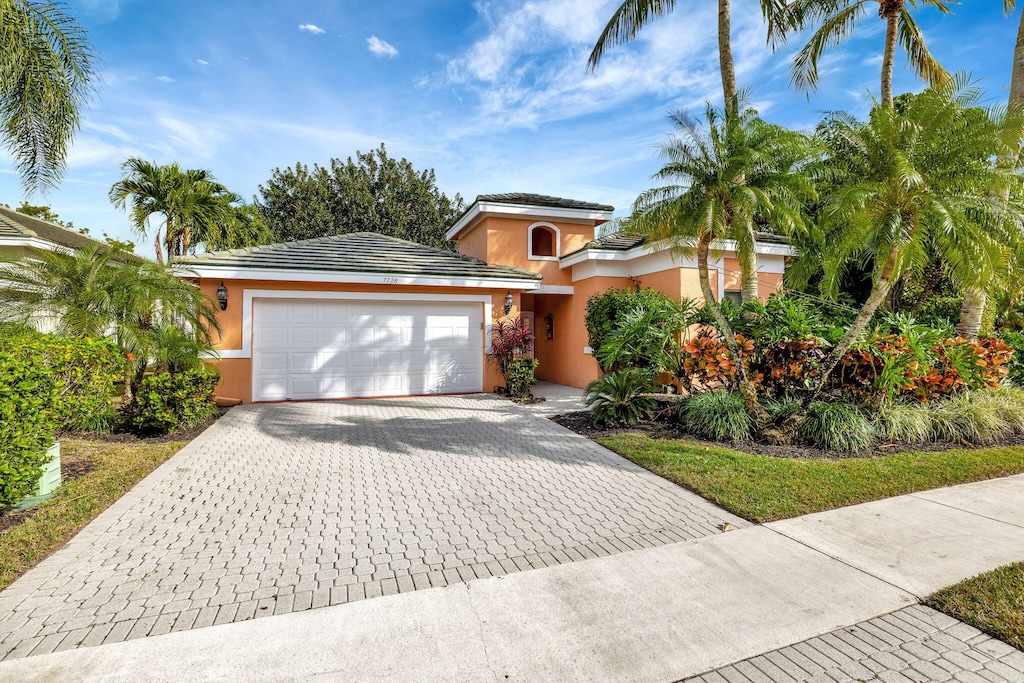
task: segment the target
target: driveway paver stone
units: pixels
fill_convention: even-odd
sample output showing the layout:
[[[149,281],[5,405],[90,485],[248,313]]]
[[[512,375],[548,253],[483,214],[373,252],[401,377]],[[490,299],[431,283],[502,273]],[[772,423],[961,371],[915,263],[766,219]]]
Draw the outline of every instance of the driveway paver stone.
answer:
[[[710,536],[725,522],[741,528],[750,524],[587,440],[499,398],[472,396],[239,406],[230,412],[101,515],[66,546],[0,593],[0,660],[244,620],[455,583]]]

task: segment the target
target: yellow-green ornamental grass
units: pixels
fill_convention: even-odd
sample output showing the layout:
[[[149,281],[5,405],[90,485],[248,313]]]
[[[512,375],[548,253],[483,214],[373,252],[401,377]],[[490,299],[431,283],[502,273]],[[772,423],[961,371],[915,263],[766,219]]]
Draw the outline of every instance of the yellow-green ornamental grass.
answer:
[[[113,443],[80,439],[61,439],[62,453],[87,455],[93,470],[63,485],[55,497],[41,504],[38,514],[0,534],[0,591],[17,578],[63,545],[94,518],[143,478],[184,446],[186,441],[159,443]]]
[[[1002,447],[978,449],[957,449],[938,452],[907,452],[880,456],[834,460],[818,459],[806,460],[763,456],[690,442],[637,435],[619,435],[598,440],[602,444],[652,472],[689,489],[742,517],[755,522],[767,522],[928,489],[994,478],[1024,472],[1024,447]]]

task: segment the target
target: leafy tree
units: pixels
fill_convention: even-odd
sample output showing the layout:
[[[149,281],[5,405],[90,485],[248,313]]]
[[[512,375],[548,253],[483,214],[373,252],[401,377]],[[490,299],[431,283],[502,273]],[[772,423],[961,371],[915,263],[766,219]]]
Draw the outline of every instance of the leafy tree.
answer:
[[[813,181],[805,166],[814,156],[814,146],[806,136],[763,121],[752,108],[742,108],[739,98],[732,99],[730,116],[708,104],[703,124],[683,111],[671,116],[677,135],[661,148],[668,162],[654,177],[676,183],[650,190],[638,197],[630,221],[631,229],[671,243],[678,252],[696,254],[701,291],[733,358],[741,358],[736,337],[711,288],[708,260],[713,241],[735,239],[742,262],[756,257],[752,225],[760,217],[787,233],[805,229],[804,207],[814,196]],[[740,389],[752,418],[764,430],[771,420],[757,400],[757,393],[741,362],[737,364]]]
[[[92,95],[91,83],[95,73],[95,57],[86,32],[63,4],[30,0],[0,0],[0,138],[13,157],[24,187],[29,192],[54,188],[63,174],[69,143],[80,124],[81,111]]]
[[[817,87],[819,77],[818,63],[826,49],[841,44],[861,24],[870,13],[869,9],[877,3],[877,16],[885,22],[885,38],[881,71],[881,105],[890,108],[894,106],[892,84],[897,44],[904,49],[911,65],[919,76],[933,86],[947,79],[949,75],[929,52],[922,33],[910,11],[920,6],[930,6],[947,15],[950,11],[949,6],[956,0],[762,0],[762,7],[769,23],[769,41],[778,45],[784,43],[789,35],[814,26],[814,31],[806,45],[796,54],[791,72],[791,81],[799,90],[810,91]]]
[[[259,188],[259,208],[275,241],[290,241],[359,232],[375,232],[436,247],[452,249],[453,245],[445,238],[446,231],[462,211],[464,202],[459,194],[449,197],[437,188],[434,170],[417,171],[407,159],[396,160],[388,156],[383,143],[379,148],[367,153],[357,152],[355,159],[350,157],[344,162],[332,158],[329,167],[307,166],[299,163],[293,168],[275,169],[270,180]]]
[[[273,237],[257,205],[245,203],[239,195],[225,195],[222,199],[226,205],[223,209],[223,214],[219,220],[204,224],[201,230],[192,237],[203,244],[209,251],[241,248],[273,242]]]
[[[166,250],[167,261],[190,252],[209,234],[218,232],[224,228],[215,227],[218,222],[233,220],[228,209],[235,196],[216,180],[211,172],[203,169],[182,169],[176,162],[163,166],[132,156],[122,164],[123,178],[112,186],[109,196],[116,208],[128,208],[133,227],[144,237],[150,228],[149,221],[156,214],[162,215],[164,222],[162,242],[160,227],[155,232],[154,245],[158,263],[164,263],[163,251]]]
[[[977,115],[981,93],[956,79],[915,96],[902,113],[886,106],[875,106],[866,122],[844,114],[835,114],[819,129],[829,152],[828,167],[834,175],[817,217],[818,241],[830,248],[820,252],[824,257],[823,293],[834,296],[843,270],[853,263],[870,260],[873,264],[871,292],[844,335],[821,364],[816,389],[805,401],[804,406],[824,387],[840,360],[865,329],[895,281],[905,272],[919,270],[926,264],[932,248],[946,266],[948,276],[960,286],[972,286],[1003,271],[1010,256],[1022,247],[1024,204],[1020,199],[1021,178],[1010,170],[989,161],[1024,133],[1024,118],[991,109],[985,118]],[[785,422],[784,428],[796,428],[806,413],[801,409]],[[988,145],[989,155],[978,155],[979,144]]]
[[[70,337],[109,336],[125,354],[131,354],[134,363],[126,380],[126,394],[130,397],[152,359],[179,366],[188,365],[172,349],[204,350],[211,347],[213,330],[218,330],[216,305],[193,284],[178,277],[164,266],[111,249],[86,248],[73,252],[45,252],[32,259],[0,259],[0,279],[6,284],[0,292],[0,319],[17,322],[43,317],[53,322],[58,333]],[[180,334],[168,331],[167,326],[179,327]],[[182,341],[183,335],[192,340],[191,348]]]
[[[49,205],[30,205],[27,201],[23,201],[19,206],[13,209],[19,213],[62,226],[70,229],[74,229],[73,223],[62,221]]]

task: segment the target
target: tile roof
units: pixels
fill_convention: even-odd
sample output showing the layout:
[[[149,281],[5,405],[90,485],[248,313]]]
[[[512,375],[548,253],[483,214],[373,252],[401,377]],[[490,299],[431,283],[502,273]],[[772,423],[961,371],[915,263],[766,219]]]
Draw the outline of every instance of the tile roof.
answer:
[[[646,235],[636,235],[620,232],[615,232],[589,242],[582,248],[563,256],[563,258],[588,250],[601,250],[626,251],[643,245],[648,239]],[[763,243],[790,244],[786,237],[765,232],[756,232],[757,241]]]
[[[505,193],[499,194],[477,195],[476,202],[486,201],[495,203],[514,204],[571,209],[603,211],[615,211],[613,206],[589,202],[530,193]]]
[[[103,243],[64,227],[0,206],[0,239],[7,238],[36,238],[73,249],[78,249],[88,246],[105,246]]]
[[[209,253],[193,256],[175,258],[175,264],[196,268],[209,267],[328,271],[487,278],[540,279],[540,274],[505,266],[490,265],[472,257],[376,233],[362,232]]]

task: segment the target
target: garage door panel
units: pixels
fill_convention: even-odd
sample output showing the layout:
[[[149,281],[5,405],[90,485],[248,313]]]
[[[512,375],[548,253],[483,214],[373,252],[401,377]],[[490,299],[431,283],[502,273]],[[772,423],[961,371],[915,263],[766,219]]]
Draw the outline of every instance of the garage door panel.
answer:
[[[482,389],[482,306],[478,304],[437,302],[407,302],[272,300],[256,300],[254,305],[253,352],[253,380],[254,400],[287,400],[429,394],[478,391]]]

